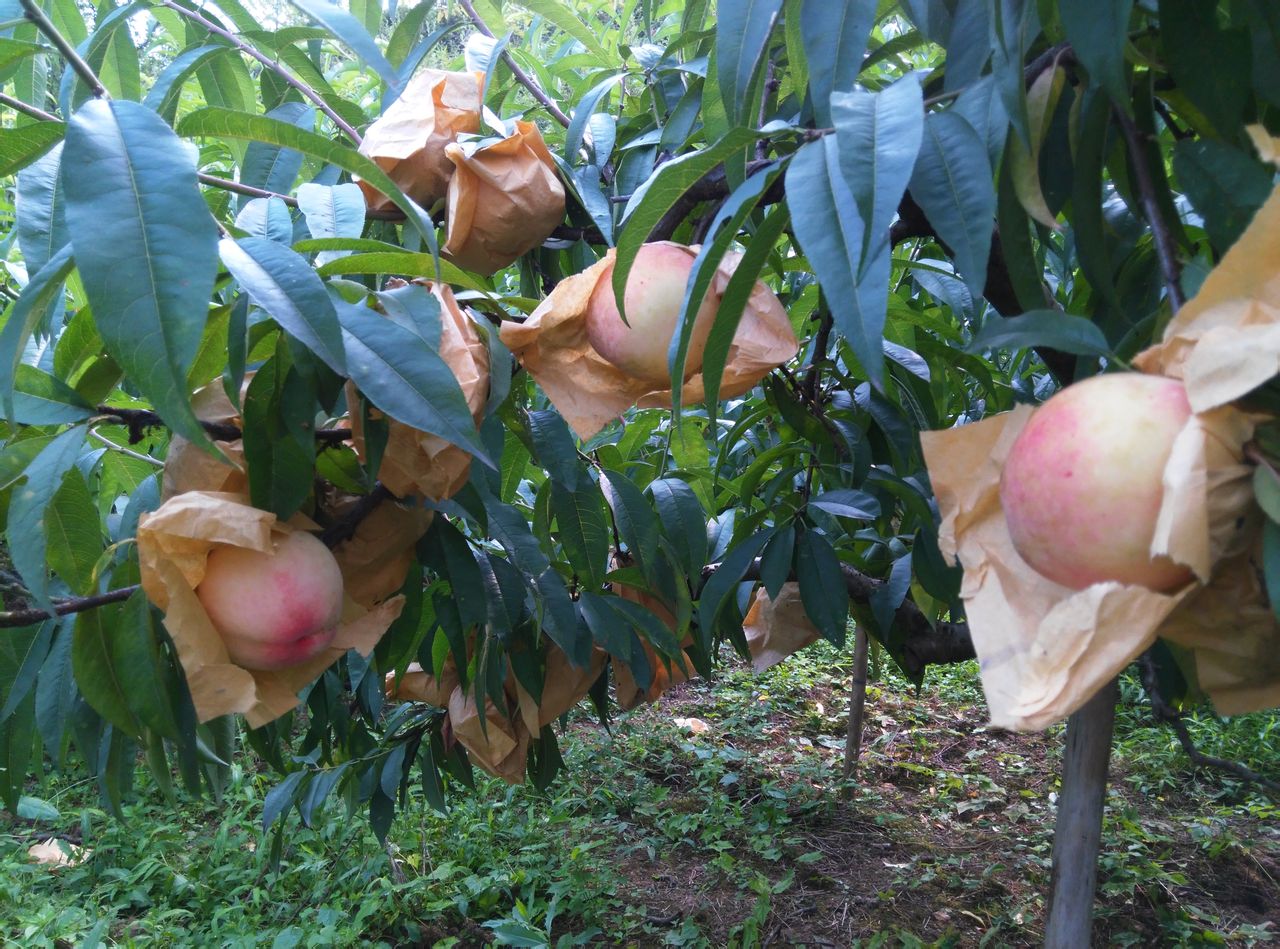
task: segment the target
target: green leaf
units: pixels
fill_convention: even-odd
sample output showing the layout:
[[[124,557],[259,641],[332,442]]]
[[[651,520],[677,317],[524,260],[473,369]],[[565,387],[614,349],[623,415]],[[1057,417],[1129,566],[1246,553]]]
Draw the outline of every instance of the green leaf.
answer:
[[[569,564],[589,589],[597,589],[601,586],[607,569],[611,543],[603,507],[603,500],[599,487],[590,478],[582,478],[576,489],[571,489],[553,481],[551,488],[551,509],[557,525],[556,537],[563,546]]]
[[[1011,175],[1016,194],[1028,214],[1046,227],[1057,230],[1059,226],[1053,213],[1047,205],[1040,180],[1040,151],[1048,136],[1056,108],[1066,81],[1066,70],[1056,66],[1041,73],[1027,92],[1028,125],[1030,137],[1029,147],[1018,137],[1010,142]]]
[[[731,600],[734,592],[759,552],[773,535],[771,531],[762,531],[744,540],[728,552],[702,588],[698,605],[698,619],[701,637],[708,643],[724,609]]]
[[[53,608],[47,594],[46,539],[46,510],[61,484],[64,477],[77,460],[86,436],[86,428],[77,425],[56,436],[25,469],[25,482],[13,490],[9,506],[5,537],[13,564],[38,607],[52,614]]]
[[[307,384],[302,374],[288,364],[286,347],[279,347],[275,358],[266,361],[250,382],[244,398],[244,445],[251,499],[254,506],[273,513],[283,521],[293,515],[311,493],[315,458],[313,428],[316,400],[313,386]]]
[[[633,561],[644,573],[656,561],[660,532],[659,523],[653,509],[639,488],[625,475],[615,471],[606,470],[601,472],[600,486],[611,511],[621,539]]]
[[[430,254],[402,251],[377,250],[372,252],[358,253],[325,262],[317,271],[323,276],[332,276],[369,273],[436,278],[435,262]],[[446,260],[439,260],[438,280],[449,284],[492,293],[479,278],[464,271]],[[315,250],[370,249],[375,242],[361,240],[357,246],[354,237],[340,242],[322,243],[317,240],[297,242],[296,248],[303,251]]]
[[[980,353],[991,350],[1047,347],[1079,355],[1112,356],[1109,344],[1101,330],[1095,323],[1083,317],[1052,310],[1036,310],[1011,318],[989,318],[966,349],[970,353]]]
[[[390,90],[397,93],[401,90],[401,79],[361,22],[341,7],[326,0],[292,0],[298,7],[322,24],[350,48],[369,66],[376,72]]]
[[[18,365],[15,382],[13,420],[21,424],[40,425],[54,425],[80,421],[91,416],[93,407],[73,389],[57,378],[34,367],[26,365]]]
[[[235,228],[244,232],[246,237],[261,238],[287,246],[292,242],[294,231],[294,224],[289,207],[279,198],[253,198],[243,204],[235,219]]]
[[[583,44],[586,49],[603,62],[609,62],[611,58],[599,41],[591,26],[583,22],[559,0],[517,0],[519,5],[544,18]],[[601,29],[598,19],[595,23],[596,30]]]
[[[6,322],[0,332],[0,400],[3,404],[6,417],[12,419],[15,412],[14,387],[18,366],[27,342],[50,307],[61,300],[63,283],[75,267],[71,245],[67,244],[60,248],[46,265],[31,277],[15,302],[10,308]]]
[[[581,480],[582,469],[574,439],[564,420],[557,412],[550,410],[539,410],[528,413],[527,426],[537,460],[552,479],[570,492],[576,491]]]
[[[347,183],[334,186],[325,186],[307,182],[297,189],[298,206],[305,217],[308,228],[313,238],[360,238],[365,222],[365,201],[358,185]]]
[[[452,523],[442,516],[437,515],[419,547],[419,557],[426,565],[449,582],[453,599],[456,604],[460,621],[465,628],[485,621],[484,589],[479,570],[466,538]]]
[[[1236,138],[1245,109],[1251,98],[1250,65],[1251,55],[1248,33],[1240,27],[1220,29],[1217,5],[1196,0],[1159,0],[1159,40],[1164,52],[1164,58],[1180,92],[1184,93],[1226,140]]]
[[[803,146],[795,155],[787,172],[787,200],[794,231],[820,282],[839,333],[847,339],[867,375],[878,388],[883,384],[883,332],[887,304],[889,273],[888,247],[873,257],[863,279],[856,280],[864,239],[864,225],[840,169],[841,154],[836,137],[829,135]]]
[[[37,160],[63,139],[67,126],[61,122],[46,121],[14,128],[0,129],[0,177],[9,176]]]
[[[679,415],[682,402],[681,393],[688,351],[698,312],[721,262],[746,221],[782,170],[780,165],[774,164],[751,175],[725,199],[712,221],[688,277],[680,316],[669,347],[668,363],[672,386],[672,412]],[[731,308],[717,307],[715,322],[740,319],[740,311],[735,314]]]
[[[849,606],[848,591],[838,557],[826,537],[814,530],[806,530],[797,539],[795,554],[795,565],[800,594],[806,613],[825,639],[840,648],[844,645]]]
[[[62,146],[60,142],[47,154],[18,173],[15,200],[16,220],[19,244],[28,273],[35,274],[70,240],[65,217],[65,201],[59,181]]]
[[[889,229],[906,188],[921,145],[924,121],[923,97],[917,75],[912,73],[877,93],[856,90],[831,95],[830,111],[840,149],[840,171],[862,217],[863,237],[857,273],[862,278],[875,255],[881,253],[889,240]]]
[[[703,356],[703,385],[710,419],[713,424],[716,416],[715,409],[727,357],[746,305],[754,289],[757,278],[790,220],[789,210],[785,205],[772,210],[757,228],[753,239],[748,245],[722,295],[716,318],[708,337]]]
[[[1073,0],[1059,5],[1058,10],[1067,39],[1081,64],[1085,67],[1092,84],[1101,87],[1116,106],[1131,111],[1124,71],[1124,52],[1133,0]]]
[[[872,495],[866,492],[854,489],[835,489],[820,493],[810,499],[809,506],[817,508],[838,517],[847,517],[862,520],[873,520],[879,517],[881,513],[879,501]]]
[[[189,404],[185,378],[200,345],[216,272],[216,227],[196,184],[193,155],[154,112],[134,102],[94,100],[85,104],[70,122],[63,154],[63,185],[67,200],[67,216],[76,262],[106,349],[174,432],[201,446],[209,443]]]
[[[664,535],[671,541],[677,560],[688,576],[696,577],[706,562],[707,550],[706,514],[699,499],[687,482],[677,478],[665,478],[652,481],[645,491],[652,497]]]
[[[317,134],[268,117],[220,108],[206,108],[190,114],[179,123],[178,133],[185,136],[225,137],[264,142],[295,149],[305,154],[332,164],[366,181],[389,199],[406,214],[407,222],[417,230],[434,256],[437,251],[435,230],[429,218],[419,206],[407,197],[375,163],[355,150]]]
[[[84,478],[77,470],[71,470],[67,474],[44,514],[47,539],[47,557],[50,568],[77,594],[83,596],[94,592],[95,581],[94,570],[103,548],[102,532],[94,499]]]
[[[800,27],[807,64],[810,70],[809,87],[817,124],[825,128],[834,124],[832,94],[840,90],[851,90],[861,69],[869,35],[876,18],[877,0],[845,0],[833,3],[828,0],[802,0]]]
[[[580,98],[574,107],[572,118],[566,134],[564,150],[563,154],[566,162],[573,164],[577,162],[586,129],[589,121],[601,102],[613,86],[625,78],[626,73],[614,73],[601,81]],[[603,164],[604,158],[597,155],[597,164]]]
[[[319,357],[339,375],[347,375],[347,369],[342,330],[338,317],[324,284],[305,259],[287,247],[263,238],[250,237],[238,240],[224,239],[219,242],[218,249],[223,263],[243,286],[254,302],[268,313],[277,323]]]
[[[338,304],[338,313],[344,336],[347,365],[351,378],[370,401],[389,416],[422,431],[437,435],[464,449],[490,467],[494,465],[482,445],[468,406],[453,372],[440,356],[414,333],[362,306]]]
[[[620,304],[623,299],[626,280],[639,249],[657,223],[698,179],[754,140],[756,135],[748,129],[734,128],[712,146],[672,160],[660,166],[641,187],[634,192],[626,208],[621,232],[618,236],[617,249],[613,274],[613,285]]]
[[[717,52],[717,66],[722,97],[731,124],[747,124],[748,98],[754,76],[764,52],[775,20],[782,7],[783,0],[720,0],[717,9],[716,44]]]
[[[1204,221],[1205,229],[1215,250],[1222,254],[1232,246],[1252,220],[1255,213],[1272,192],[1272,171],[1250,155],[1228,144],[1210,139],[1180,141],[1174,145],[1173,169],[1179,181]]]
[[[56,621],[49,620],[39,624],[12,629],[5,637],[0,638],[0,695],[4,700],[0,710],[0,724],[8,719],[31,691],[49,655]]]
[[[227,47],[219,45],[203,45],[188,49],[173,59],[156,78],[142,103],[171,122],[176,112],[184,86],[188,79],[212,58],[227,52]]]
[[[1274,613],[1280,620],[1280,525],[1268,519],[1263,526],[1263,564],[1266,590]]]
[[[387,44],[385,55],[387,59],[397,70],[401,70],[411,50],[413,49],[427,19],[434,10],[434,0],[424,0],[407,11],[397,24]]]
[[[996,198],[985,144],[970,125],[960,116],[949,112],[934,112],[926,118],[922,146],[910,182],[910,191],[941,239],[952,249],[958,271],[975,297],[983,296],[996,207]]]
[[[303,166],[304,156],[296,150],[254,140],[247,146],[239,172],[239,183],[281,194],[290,193]],[[277,106],[268,113],[268,117],[287,123],[304,131],[314,130],[316,109],[303,102],[290,101]],[[246,196],[240,196],[239,202],[242,208],[251,200]]]

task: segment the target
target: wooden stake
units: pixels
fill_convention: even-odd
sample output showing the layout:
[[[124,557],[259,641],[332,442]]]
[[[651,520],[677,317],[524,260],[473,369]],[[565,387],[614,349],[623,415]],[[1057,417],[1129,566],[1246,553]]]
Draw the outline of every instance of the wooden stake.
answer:
[[[1091,945],[1092,912],[1096,886],[1097,868],[1116,703],[1119,695],[1118,681],[1114,679],[1068,719],[1063,766],[1063,776],[1054,836],[1050,904],[1045,943],[1046,949],[1083,949]]]

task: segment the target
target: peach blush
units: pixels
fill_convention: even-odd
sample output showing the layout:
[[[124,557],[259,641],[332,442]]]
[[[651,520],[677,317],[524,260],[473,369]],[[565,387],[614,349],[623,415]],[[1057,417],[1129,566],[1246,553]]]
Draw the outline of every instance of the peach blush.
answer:
[[[208,555],[205,577],[195,592],[224,643],[233,662],[247,669],[270,671],[292,667],[309,660],[327,648],[334,638],[342,611],[343,579],[335,557],[318,538],[303,532],[295,532],[276,541],[271,554],[234,546],[219,546]]]
[[[586,333],[592,348],[606,360],[632,377],[663,388],[669,386],[668,350],[679,320],[688,280],[696,255],[694,251],[681,245],[661,242],[641,246],[627,280],[624,297],[627,323],[622,321],[612,283],[613,267],[606,267],[592,293],[586,310]],[[700,370],[707,339],[720,301],[708,292],[697,312],[686,358],[685,379]]]
[[[1191,570],[1165,557],[1151,557],[1150,548],[1163,496],[1163,474],[1174,441],[1191,414],[1185,388],[1178,380],[1135,373],[1119,373],[1095,377],[1063,389],[1038,408],[1015,440],[1002,472],[1000,497],[1014,548],[1033,569],[1052,581],[1073,589],[1082,589],[1097,582],[1114,581],[1166,592],[1191,580]]]

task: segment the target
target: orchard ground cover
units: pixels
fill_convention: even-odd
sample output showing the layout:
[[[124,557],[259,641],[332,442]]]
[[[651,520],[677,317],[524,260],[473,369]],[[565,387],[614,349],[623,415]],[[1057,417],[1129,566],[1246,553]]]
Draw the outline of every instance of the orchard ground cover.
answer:
[[[973,664],[933,669],[920,693],[882,662],[869,689],[864,749],[857,782],[841,787],[849,657],[821,645],[760,676],[733,662],[713,686],[699,679],[675,688],[657,704],[616,718],[607,731],[582,708],[571,716],[563,743],[569,770],[544,794],[477,775],[477,791],[452,795],[447,815],[433,811],[415,786],[382,848],[361,816],[350,817],[336,799],[314,811],[309,828],[291,813],[278,855],[260,823],[273,778],[248,752],[232,767],[221,801],[182,799],[173,807],[142,772],[120,822],[103,811],[92,783],[49,773],[33,791],[48,807],[28,802],[37,819],[3,818],[0,857],[0,936],[7,945],[392,945],[947,946],[1038,944],[1042,936],[1062,731],[1020,736],[988,729]],[[1280,807],[1258,791],[1218,774],[1192,772],[1172,733],[1152,723],[1137,680],[1125,679],[1100,864],[1097,945],[1266,945],[1280,928]],[[1201,749],[1273,774],[1280,763],[1280,713],[1263,713],[1220,721],[1203,712],[1188,720]],[[83,864],[54,871],[28,861],[26,847],[51,832],[93,852]]]

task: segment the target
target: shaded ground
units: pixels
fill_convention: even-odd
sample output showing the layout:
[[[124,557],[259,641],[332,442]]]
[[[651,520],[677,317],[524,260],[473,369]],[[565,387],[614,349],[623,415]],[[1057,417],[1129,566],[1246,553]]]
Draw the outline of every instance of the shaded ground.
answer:
[[[728,872],[707,859],[705,847],[677,844],[655,852],[632,852],[620,865],[632,901],[642,908],[652,935],[664,940],[691,918],[709,944],[838,946],[895,935],[889,944],[1039,944],[1042,938],[1061,732],[1023,736],[986,728],[982,706],[947,695],[871,689],[859,785],[850,800],[842,801],[831,785],[842,759],[843,697],[824,682],[793,707],[767,711],[757,729],[689,734],[679,742],[685,753],[645,767],[647,779],[672,789],[671,811],[701,807],[698,748],[731,748],[742,753],[756,777],[735,782],[744,805],[767,790],[782,790],[790,820],[781,858],[755,852],[741,835],[728,834],[738,863]],[[1195,788],[1157,794],[1128,778],[1128,765],[1118,753],[1108,805],[1108,831],[1100,871],[1098,945],[1190,942],[1204,930],[1244,942],[1269,942],[1280,925],[1280,831],[1275,822],[1224,815]],[[725,713],[724,700],[699,682],[681,686],[629,723],[633,728]],[[781,891],[762,896],[741,885],[743,873],[759,873]],[[586,742],[590,726],[578,726]],[[629,831],[643,838],[643,825]]]

